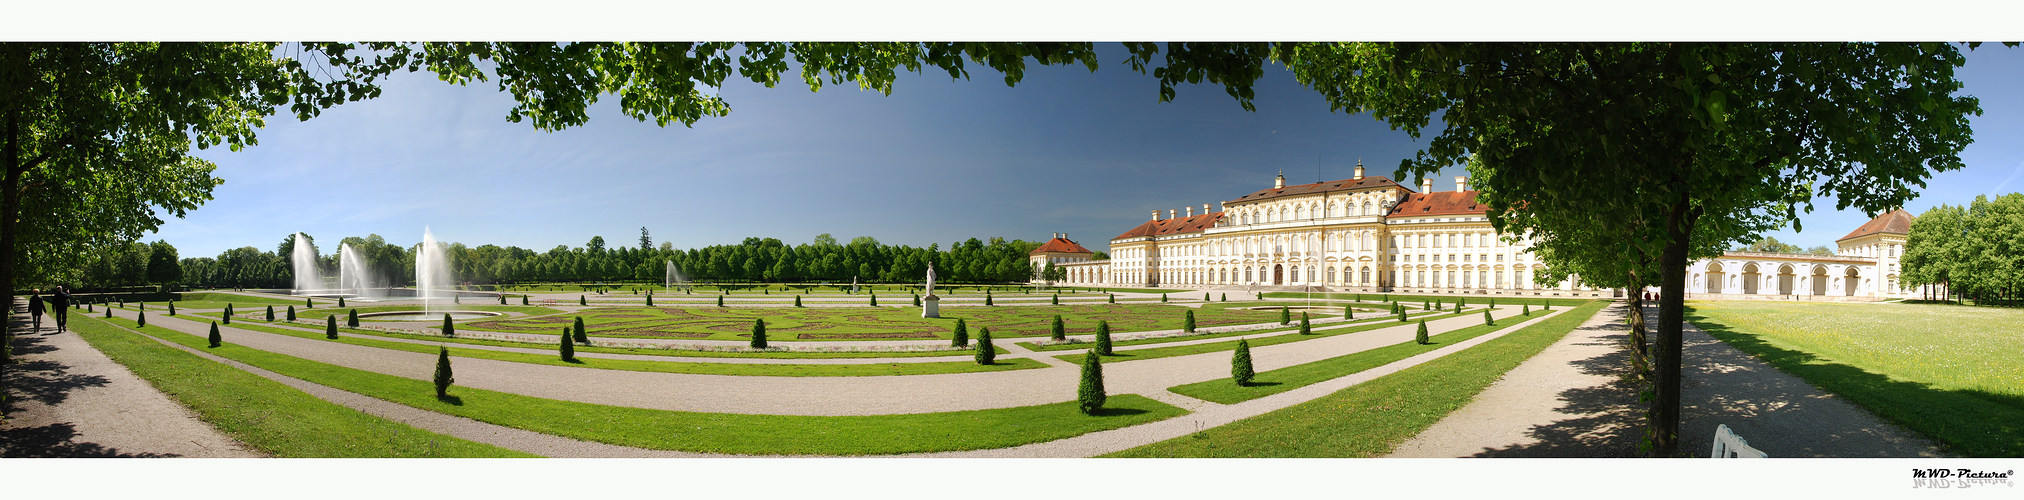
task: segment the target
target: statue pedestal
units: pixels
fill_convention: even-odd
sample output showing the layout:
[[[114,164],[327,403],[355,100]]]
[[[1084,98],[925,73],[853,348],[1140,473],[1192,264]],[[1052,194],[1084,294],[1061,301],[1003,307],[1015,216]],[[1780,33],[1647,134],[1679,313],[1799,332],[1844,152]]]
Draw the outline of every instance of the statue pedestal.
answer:
[[[938,305],[940,300],[938,296],[932,294],[922,297],[922,303],[923,307],[922,318],[939,318]]]

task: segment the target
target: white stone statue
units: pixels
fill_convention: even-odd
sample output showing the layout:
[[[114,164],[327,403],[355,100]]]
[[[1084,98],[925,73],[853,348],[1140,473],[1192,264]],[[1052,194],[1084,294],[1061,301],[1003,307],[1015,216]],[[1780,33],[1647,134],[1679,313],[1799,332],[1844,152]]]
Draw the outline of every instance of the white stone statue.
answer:
[[[926,295],[933,296],[934,294],[935,273],[932,261],[928,263],[926,275]]]

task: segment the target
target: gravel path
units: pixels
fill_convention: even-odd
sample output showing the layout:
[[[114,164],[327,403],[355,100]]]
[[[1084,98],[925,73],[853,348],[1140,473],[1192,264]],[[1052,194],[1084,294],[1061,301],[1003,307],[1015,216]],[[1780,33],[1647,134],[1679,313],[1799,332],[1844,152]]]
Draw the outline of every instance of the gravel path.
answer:
[[[1401,446],[1392,457],[1634,457],[1643,432],[1643,414],[1634,389],[1619,380],[1627,370],[1625,307],[1619,303],[1509,373],[1472,402]],[[1944,457],[1938,446],[1715,339],[1687,323],[1684,333],[1682,411],[1680,456],[1707,456],[1717,424],[1726,424],[1755,447],[1774,457]],[[1647,317],[1656,318],[1657,308],[1650,308]]]
[[[263,456],[199,420],[195,414],[86,343],[74,332],[56,333],[53,318],[45,317],[41,331],[33,331],[24,300],[16,300],[17,315],[7,320],[15,334],[16,364],[5,367],[9,394],[7,419],[0,422],[0,457],[252,457]],[[82,312],[72,311],[72,322]]]
[[[875,415],[989,409],[1056,403],[1073,399],[1079,371],[1071,364],[1050,362],[1048,368],[988,373],[855,377],[781,377],[681,374],[589,369],[464,358],[455,361],[460,386],[552,399],[663,410],[779,415]],[[396,351],[236,329],[225,326],[224,340],[257,349],[385,374],[425,380],[433,373],[434,354]],[[1106,386],[1111,394],[1161,394],[1169,386],[1228,377],[1229,352],[1212,353],[1115,363],[1106,367]],[[1406,341],[1414,335],[1411,323],[1381,329],[1253,349],[1254,367],[1266,371]],[[209,324],[153,314],[149,323],[201,336]],[[1480,316],[1466,315],[1428,323],[1437,332],[1481,323]],[[1048,357],[1076,351],[1056,352],[1023,355]],[[117,311],[118,316],[133,317],[131,311]],[[1508,307],[1503,317],[1517,314]]]

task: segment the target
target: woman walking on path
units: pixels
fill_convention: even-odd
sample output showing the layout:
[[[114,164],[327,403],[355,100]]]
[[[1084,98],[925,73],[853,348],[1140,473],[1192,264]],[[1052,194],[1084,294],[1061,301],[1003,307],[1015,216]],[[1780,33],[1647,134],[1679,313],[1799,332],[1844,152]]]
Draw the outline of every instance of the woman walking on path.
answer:
[[[70,304],[71,297],[66,288],[62,286],[57,286],[50,300],[50,305],[55,317],[58,332],[66,331],[67,310]]]
[[[39,294],[39,288],[32,291],[29,303],[29,309],[34,327],[32,331],[39,332],[40,328],[40,322],[44,309],[43,301]]]

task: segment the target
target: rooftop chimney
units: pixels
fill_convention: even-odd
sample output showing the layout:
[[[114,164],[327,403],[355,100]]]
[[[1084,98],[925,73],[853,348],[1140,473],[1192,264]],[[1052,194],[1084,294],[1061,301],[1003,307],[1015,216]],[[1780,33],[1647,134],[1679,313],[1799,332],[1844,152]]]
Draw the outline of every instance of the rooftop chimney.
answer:
[[[1364,176],[1364,167],[1360,158],[1354,170],[1354,175],[1353,180],[1361,180]]]
[[[1431,193],[1433,188],[1433,181],[1429,178],[1422,178],[1421,181],[1421,190],[1420,190],[1422,194]]]
[[[1193,208],[1191,205],[1190,207],[1186,207],[1186,216],[1189,217],[1193,217],[1194,215]]]
[[[1152,215],[1151,220],[1156,221],[1160,220],[1159,211],[1155,209],[1151,211]]]
[[[1171,219],[1177,218],[1178,211],[1173,209],[1169,209],[1168,218]]]
[[[1282,170],[1275,178],[1274,185],[1274,189],[1280,189],[1284,188],[1285,181]]]
[[[1204,203],[1202,206],[1202,214],[1207,215],[1211,213],[1210,204]]]
[[[1466,191],[1467,183],[1467,176],[1455,176],[1456,187],[1456,191],[1460,192],[1462,191]]]

